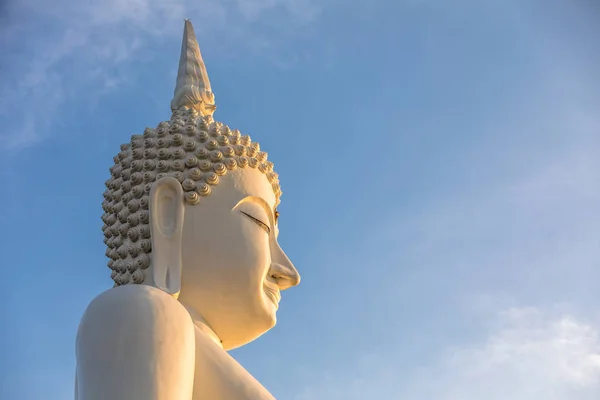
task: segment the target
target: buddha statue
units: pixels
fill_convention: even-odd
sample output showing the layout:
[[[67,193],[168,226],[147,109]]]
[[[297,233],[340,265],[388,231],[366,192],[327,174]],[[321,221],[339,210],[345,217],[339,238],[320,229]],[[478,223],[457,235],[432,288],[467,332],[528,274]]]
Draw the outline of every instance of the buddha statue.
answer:
[[[104,196],[103,229],[114,287],[97,296],[85,311],[77,332],[75,398],[79,400],[214,400],[273,399],[272,395],[226,352],[257,338],[274,326],[281,292],[300,283],[300,276],[278,243],[278,206],[281,194],[278,176],[258,143],[212,118],[215,108],[214,97],[191,23],[186,19],[171,119],[132,137],[115,158]]]

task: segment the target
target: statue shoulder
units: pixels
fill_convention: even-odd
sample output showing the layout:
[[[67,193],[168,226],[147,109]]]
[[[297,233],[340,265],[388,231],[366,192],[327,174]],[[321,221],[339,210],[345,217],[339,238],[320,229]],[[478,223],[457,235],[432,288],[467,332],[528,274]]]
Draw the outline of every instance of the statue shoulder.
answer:
[[[135,285],[131,284],[118,287],[108,290],[100,294],[89,304],[82,318],[82,323],[95,321],[96,324],[105,323],[109,324],[118,323],[124,323],[130,326],[138,324],[166,322],[179,323],[186,325],[193,330],[193,325],[188,312],[178,301],[168,294],[161,290],[147,285]]]
[[[160,290],[146,285],[126,285],[103,292],[91,302],[83,316],[77,333],[76,352],[77,366],[78,400],[123,399],[140,398],[158,400],[176,398],[191,398],[195,357],[195,337],[193,324],[188,312],[177,300]]]

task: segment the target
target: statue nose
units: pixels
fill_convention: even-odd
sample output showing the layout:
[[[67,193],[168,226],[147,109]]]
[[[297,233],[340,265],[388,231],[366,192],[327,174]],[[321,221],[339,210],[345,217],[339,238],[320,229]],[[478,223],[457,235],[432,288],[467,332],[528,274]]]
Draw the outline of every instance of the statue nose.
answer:
[[[300,275],[292,263],[282,249],[277,244],[277,249],[273,252],[272,259],[272,263],[270,267],[269,274],[273,279],[275,279],[280,290],[285,290],[291,287],[296,286],[300,283]]]

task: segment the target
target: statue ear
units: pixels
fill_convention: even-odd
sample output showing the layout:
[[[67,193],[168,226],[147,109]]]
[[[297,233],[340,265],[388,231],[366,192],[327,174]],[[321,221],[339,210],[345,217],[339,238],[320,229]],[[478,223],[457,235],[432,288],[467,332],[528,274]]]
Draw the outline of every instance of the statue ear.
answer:
[[[183,189],[179,181],[171,177],[164,177],[154,183],[150,193],[149,203],[152,250],[151,254],[153,279],[156,287],[176,297],[179,293],[181,285],[182,261],[182,236],[185,206]]]

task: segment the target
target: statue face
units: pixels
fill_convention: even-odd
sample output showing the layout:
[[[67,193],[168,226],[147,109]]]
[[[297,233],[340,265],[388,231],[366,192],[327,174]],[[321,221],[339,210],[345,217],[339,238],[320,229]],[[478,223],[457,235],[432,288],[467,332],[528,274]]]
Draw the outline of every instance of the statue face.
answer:
[[[225,349],[233,349],[253,340],[274,326],[281,291],[299,283],[300,276],[277,242],[278,231],[274,207],[276,199],[271,186],[264,174],[253,168],[234,170],[222,177],[209,196],[202,198],[199,205],[185,205],[182,240],[182,272],[179,300],[185,305],[201,315],[222,341]]]

